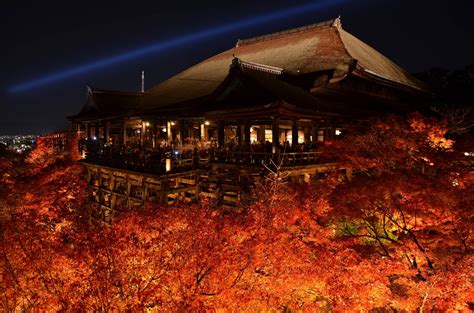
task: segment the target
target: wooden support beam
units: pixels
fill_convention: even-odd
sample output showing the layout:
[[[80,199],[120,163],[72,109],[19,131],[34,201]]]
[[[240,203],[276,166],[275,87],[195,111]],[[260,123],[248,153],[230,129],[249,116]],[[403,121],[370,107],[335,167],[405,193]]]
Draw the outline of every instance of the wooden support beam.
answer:
[[[293,120],[292,129],[292,143],[291,141],[292,147],[293,147],[297,145],[298,143],[298,131],[297,120]]]
[[[244,123],[244,135],[245,145],[248,149],[250,146],[250,131],[251,125],[250,120],[245,120]]]
[[[279,146],[280,142],[279,141],[280,128],[279,130],[280,124],[280,120],[277,118],[273,118],[272,123],[272,153],[277,154],[278,154]],[[279,157],[277,157],[277,161],[279,161]]]
[[[317,121],[313,119],[312,124],[311,134],[312,138],[312,143],[315,144],[318,142],[319,130],[319,125]]]
[[[172,140],[172,128],[171,121],[167,121],[167,128],[166,126],[167,131],[166,133],[167,139],[167,143],[170,144],[171,144]]]
[[[258,129],[257,135],[257,139],[259,143],[264,144],[266,140],[265,139],[265,125],[260,125]]]
[[[218,121],[218,144],[219,148],[224,147],[225,141],[224,124],[222,120]]]
[[[141,123],[140,140],[140,144],[142,148],[143,148],[145,144],[146,132],[147,128],[146,126],[146,122],[142,120]]]
[[[243,128],[243,124],[242,120],[239,120],[237,126],[237,131],[238,143],[241,148],[243,146],[245,141],[244,140],[244,132],[242,128]]]
[[[179,123],[179,133],[180,143],[183,144],[185,143],[185,139],[187,136],[186,126],[186,122],[185,120],[181,120]]]
[[[100,123],[95,123],[94,126],[94,136],[98,139],[100,138],[99,127],[100,129],[99,124]]]
[[[308,127],[304,127],[304,143],[307,144],[311,143],[311,129]]]
[[[152,132],[152,147],[155,148],[156,148],[156,142],[158,130],[158,126],[157,124],[158,122],[156,118],[153,119]]]
[[[104,142],[109,142],[110,125],[110,122],[106,121],[104,124]]]
[[[127,133],[126,124],[126,120],[124,117],[121,124],[121,132],[120,139],[120,143],[125,145],[127,140]]]

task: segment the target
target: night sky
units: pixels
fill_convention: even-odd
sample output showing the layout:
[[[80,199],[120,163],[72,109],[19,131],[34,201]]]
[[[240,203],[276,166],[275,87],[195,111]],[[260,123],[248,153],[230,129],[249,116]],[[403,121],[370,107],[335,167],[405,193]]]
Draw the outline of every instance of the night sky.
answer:
[[[381,52],[411,72],[419,72],[434,67],[457,69],[474,62],[474,19],[472,15],[474,5],[472,0],[343,0],[323,9],[276,20],[248,28],[238,28],[221,35],[99,69],[39,87],[14,93],[8,90],[19,84],[79,65],[88,63],[200,30],[265,14],[274,11],[305,4],[312,1],[253,0],[225,1],[208,0],[192,1],[82,1],[3,1],[0,13],[2,28],[0,92],[1,96],[0,135],[9,134],[46,133],[67,124],[65,116],[77,113],[81,108],[85,100],[87,85],[99,88],[125,90],[139,90],[141,69],[146,71],[146,89],[170,76],[210,56],[233,46],[238,38],[246,38],[335,18],[340,14],[345,29]]]

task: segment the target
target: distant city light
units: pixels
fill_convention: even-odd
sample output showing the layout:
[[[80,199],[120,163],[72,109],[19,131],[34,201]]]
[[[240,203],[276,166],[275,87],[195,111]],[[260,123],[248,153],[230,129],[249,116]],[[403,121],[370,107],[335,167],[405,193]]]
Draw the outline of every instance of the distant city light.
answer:
[[[7,150],[16,153],[23,153],[28,151],[34,148],[36,144],[36,135],[4,135],[0,137],[0,150]]]
[[[341,130],[337,129],[335,131],[335,135],[338,136],[342,134]]]

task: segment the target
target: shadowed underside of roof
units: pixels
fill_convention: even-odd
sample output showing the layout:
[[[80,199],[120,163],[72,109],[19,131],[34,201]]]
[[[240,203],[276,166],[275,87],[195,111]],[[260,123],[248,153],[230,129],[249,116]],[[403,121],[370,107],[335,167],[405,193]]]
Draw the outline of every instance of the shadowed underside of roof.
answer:
[[[69,117],[69,119],[80,120],[84,120],[118,116],[124,115],[136,109],[142,100],[143,94],[138,92],[127,92],[88,88],[86,103],[82,110],[76,115]]]
[[[339,18],[332,21],[311,25],[295,29],[245,40],[239,41],[235,47],[212,57],[196,65],[153,87],[148,92],[155,100],[145,102],[140,109],[144,110],[164,106],[210,95],[226,77],[231,63],[234,56],[240,59],[282,69],[293,74],[298,75],[328,70],[335,70],[341,75],[348,74],[351,70],[352,66],[356,61],[359,68],[369,76],[374,76],[392,83],[419,90],[425,90],[424,85],[394,63],[377,51],[342,29]]]

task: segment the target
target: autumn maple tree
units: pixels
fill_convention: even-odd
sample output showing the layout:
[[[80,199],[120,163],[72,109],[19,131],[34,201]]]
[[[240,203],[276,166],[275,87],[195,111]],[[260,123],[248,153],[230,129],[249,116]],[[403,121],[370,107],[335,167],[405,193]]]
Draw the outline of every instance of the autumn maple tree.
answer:
[[[472,210],[474,181],[461,155],[444,136],[444,123],[416,115],[406,119],[391,117],[374,122],[342,139],[325,145],[322,149],[327,158],[336,159],[343,168],[352,167],[354,174],[351,181],[336,171],[309,183],[292,183],[283,175],[281,180],[269,180],[258,190],[252,203],[235,212],[206,204],[163,206],[153,203],[132,212],[120,212],[112,225],[104,226],[84,218],[82,208],[86,199],[86,186],[82,166],[70,161],[75,158],[38,148],[23,164],[14,164],[9,160],[2,160],[2,183],[0,231],[0,305],[4,311],[38,310],[43,311],[204,311],[216,310],[239,311],[388,311],[467,311],[472,305]]]

